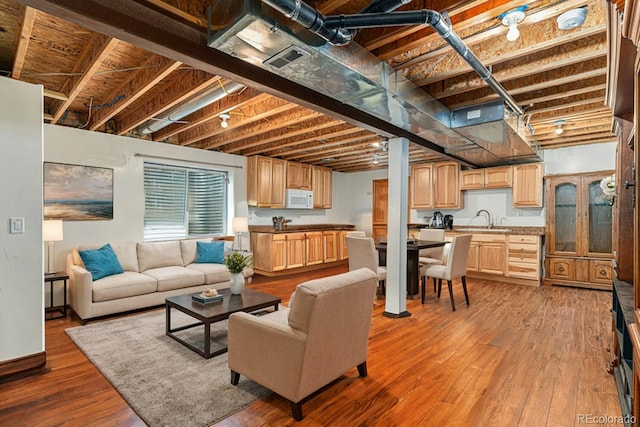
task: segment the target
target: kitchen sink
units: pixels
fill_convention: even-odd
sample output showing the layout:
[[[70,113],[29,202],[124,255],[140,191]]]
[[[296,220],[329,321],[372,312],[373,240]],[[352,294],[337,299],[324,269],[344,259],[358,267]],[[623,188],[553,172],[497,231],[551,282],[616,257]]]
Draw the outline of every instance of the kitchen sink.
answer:
[[[479,228],[457,228],[453,231],[472,232],[479,232],[500,233],[504,233],[512,231],[510,230],[512,229],[501,228],[497,229]]]

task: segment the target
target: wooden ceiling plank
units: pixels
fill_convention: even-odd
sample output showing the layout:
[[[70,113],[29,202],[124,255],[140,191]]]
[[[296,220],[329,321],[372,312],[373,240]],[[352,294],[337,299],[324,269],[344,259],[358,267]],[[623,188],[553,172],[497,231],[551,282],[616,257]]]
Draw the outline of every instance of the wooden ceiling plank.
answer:
[[[161,141],[197,126],[201,125],[217,117],[221,113],[236,109],[241,108],[249,103],[256,103],[264,100],[272,95],[262,94],[255,90],[250,88],[246,88],[239,93],[233,93],[220,100],[213,103],[183,118],[184,123],[175,123],[168,126],[153,133],[153,140],[157,141]]]
[[[182,65],[182,63],[155,55],[147,60],[139,69],[132,73],[122,85],[105,97],[108,100],[112,100],[122,96],[123,99],[113,105],[102,108],[94,112],[92,116],[89,130],[96,130],[109,120],[129,106],[134,102],[145,94],[152,88]]]
[[[73,68],[73,73],[82,73],[78,76],[73,76],[67,79],[60,91],[68,96],[67,100],[61,103],[53,114],[52,124],[56,124],[60,119],[71,104],[89,82],[95,73],[101,66],[103,61],[115,48],[119,42],[118,40],[101,34],[96,33],[84,50]]]
[[[305,126],[291,131],[284,131],[279,127],[271,131],[269,135],[245,139],[240,141],[237,146],[231,147],[226,150],[227,153],[235,153],[242,152],[242,155],[249,156],[259,154],[265,155],[265,154],[279,149],[286,148],[310,141],[315,139],[322,138],[326,129],[333,129],[337,127],[347,127],[354,130],[352,126],[345,124],[338,120],[333,120],[326,116],[322,116],[304,123]]]
[[[15,42],[13,63],[11,75],[13,79],[19,80],[20,78],[25,61],[27,51],[37,12],[35,9],[27,6],[21,6],[19,20],[19,30]]]
[[[51,90],[47,89],[44,89],[43,94],[44,97],[55,99],[63,101],[67,101],[69,97],[65,94]]]
[[[123,135],[127,133],[156,116],[190,99],[197,94],[209,88],[214,84],[218,84],[219,76],[210,74],[204,71],[187,69],[189,70],[181,70],[172,74],[170,83],[167,84],[166,90],[161,91],[152,98],[140,100],[129,106],[126,117],[119,119],[116,118],[117,124],[117,135]]]
[[[272,111],[275,113],[281,113],[285,111],[287,120],[277,122],[279,126],[286,126],[293,125],[301,121],[307,120],[320,117],[321,114],[305,108],[295,106],[295,104],[290,104],[289,108],[283,108],[282,111]],[[203,148],[210,149],[221,147],[228,144],[229,140],[227,139],[216,139],[214,134],[203,141]],[[254,136],[263,134],[269,131],[269,129],[264,127],[261,123],[254,123],[242,130],[245,135]],[[256,117],[256,120],[259,121],[263,120],[273,115],[272,112],[266,112]],[[295,111],[295,114],[290,112],[292,106]]]

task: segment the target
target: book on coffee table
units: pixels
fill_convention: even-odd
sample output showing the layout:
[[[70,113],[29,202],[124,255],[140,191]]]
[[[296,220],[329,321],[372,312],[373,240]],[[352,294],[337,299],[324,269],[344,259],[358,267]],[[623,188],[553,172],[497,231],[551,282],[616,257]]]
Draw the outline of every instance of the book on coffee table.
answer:
[[[220,294],[213,296],[206,296],[202,294],[193,294],[192,296],[192,300],[199,303],[204,304],[216,302],[221,301],[223,300],[223,296],[224,295]]]

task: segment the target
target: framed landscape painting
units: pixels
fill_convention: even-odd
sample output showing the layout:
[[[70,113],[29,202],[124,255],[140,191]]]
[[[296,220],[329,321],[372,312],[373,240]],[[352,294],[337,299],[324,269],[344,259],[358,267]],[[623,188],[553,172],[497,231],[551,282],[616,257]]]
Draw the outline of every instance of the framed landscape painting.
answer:
[[[44,187],[44,219],[75,220],[106,220],[113,219],[113,169],[87,166],[45,162],[43,175]]]

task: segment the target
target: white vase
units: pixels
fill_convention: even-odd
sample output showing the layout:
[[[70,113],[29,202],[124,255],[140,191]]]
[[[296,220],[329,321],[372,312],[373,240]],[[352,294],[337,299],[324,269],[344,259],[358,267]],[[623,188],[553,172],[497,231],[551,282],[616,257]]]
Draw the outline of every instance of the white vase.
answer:
[[[243,275],[243,273],[231,273],[230,282],[230,288],[231,294],[236,295],[237,295],[241,294],[244,288],[245,284],[245,279]]]

